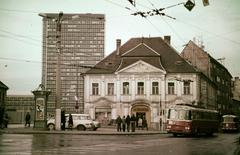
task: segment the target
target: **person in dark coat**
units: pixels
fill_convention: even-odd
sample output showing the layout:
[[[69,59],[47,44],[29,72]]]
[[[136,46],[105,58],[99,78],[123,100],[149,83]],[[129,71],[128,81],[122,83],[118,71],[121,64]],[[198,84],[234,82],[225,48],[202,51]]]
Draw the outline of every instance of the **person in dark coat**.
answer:
[[[133,113],[130,119],[131,126],[132,132],[135,132],[136,120],[136,118],[134,114]]]
[[[116,118],[117,130],[119,132],[121,132],[121,126],[122,120],[120,116],[118,114],[117,120]]]
[[[68,123],[69,128],[72,130],[73,124],[73,119],[71,114],[69,114],[69,118]]]
[[[4,127],[7,128],[8,126],[9,118],[7,113],[6,113],[3,120]]]
[[[128,133],[130,130],[130,116],[128,114],[126,118],[127,129]]]
[[[148,125],[147,121],[145,117],[143,117],[143,122],[142,120],[143,126],[144,129],[145,127],[147,131],[148,129]]]
[[[25,117],[25,127],[28,127],[26,126],[30,127],[30,122],[31,116],[29,112],[28,111]]]
[[[65,110],[61,111],[61,129],[64,130],[65,130],[65,126],[66,120],[65,115],[65,111],[63,111]]]
[[[122,121],[122,128],[123,132],[125,132],[126,126],[126,120],[125,116],[123,116]]]

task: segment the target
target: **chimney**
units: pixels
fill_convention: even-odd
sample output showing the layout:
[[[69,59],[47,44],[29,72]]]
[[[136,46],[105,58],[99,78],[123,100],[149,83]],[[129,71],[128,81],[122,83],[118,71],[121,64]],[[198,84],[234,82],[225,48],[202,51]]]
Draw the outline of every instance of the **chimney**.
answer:
[[[120,53],[121,39],[116,39],[116,47],[117,55],[121,54]]]
[[[171,43],[171,36],[164,36],[164,41],[168,44],[170,45]]]

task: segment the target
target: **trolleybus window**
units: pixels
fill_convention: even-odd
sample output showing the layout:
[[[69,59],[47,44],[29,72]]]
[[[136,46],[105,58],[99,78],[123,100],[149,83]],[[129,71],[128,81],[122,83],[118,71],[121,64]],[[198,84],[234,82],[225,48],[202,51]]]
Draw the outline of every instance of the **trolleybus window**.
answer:
[[[185,110],[181,110],[169,109],[168,116],[169,119],[173,119],[186,120],[191,120],[191,111]]]

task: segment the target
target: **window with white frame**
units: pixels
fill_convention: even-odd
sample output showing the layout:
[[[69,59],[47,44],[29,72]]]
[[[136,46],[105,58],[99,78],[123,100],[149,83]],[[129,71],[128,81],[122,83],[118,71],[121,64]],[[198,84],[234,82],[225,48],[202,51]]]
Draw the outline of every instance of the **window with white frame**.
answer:
[[[139,95],[143,95],[144,93],[144,82],[138,82],[137,85],[137,94]]]
[[[99,84],[97,83],[92,83],[92,95],[99,95]]]
[[[114,95],[114,83],[108,83],[108,92],[107,90],[108,94],[109,95]]]
[[[189,95],[190,93],[190,82],[188,81],[184,81],[183,85],[184,83],[183,88],[184,86],[184,93],[183,91],[184,95]]]
[[[129,82],[123,82],[123,95],[129,95]]]
[[[174,82],[168,82],[168,94],[172,94],[171,95],[175,94],[174,89]]]
[[[154,95],[158,95],[159,93],[159,83],[157,82],[152,82],[152,94]]]

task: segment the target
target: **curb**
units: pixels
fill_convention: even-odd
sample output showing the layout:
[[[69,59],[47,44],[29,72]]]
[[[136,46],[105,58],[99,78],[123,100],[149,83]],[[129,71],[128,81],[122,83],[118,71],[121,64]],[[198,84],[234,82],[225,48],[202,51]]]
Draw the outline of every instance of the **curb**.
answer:
[[[56,134],[73,135],[128,135],[126,136],[133,135],[153,135],[162,134],[166,134],[166,132],[162,131],[145,131],[129,132],[105,131],[50,131],[36,130],[32,129],[25,131],[27,130],[19,129],[13,129],[7,130],[9,129],[3,129],[5,130],[0,130],[0,134]]]

